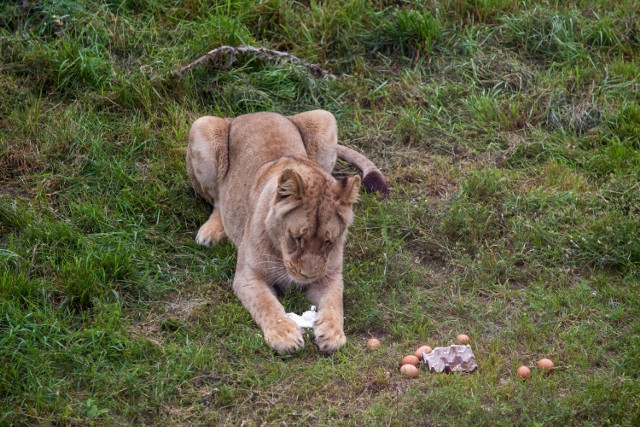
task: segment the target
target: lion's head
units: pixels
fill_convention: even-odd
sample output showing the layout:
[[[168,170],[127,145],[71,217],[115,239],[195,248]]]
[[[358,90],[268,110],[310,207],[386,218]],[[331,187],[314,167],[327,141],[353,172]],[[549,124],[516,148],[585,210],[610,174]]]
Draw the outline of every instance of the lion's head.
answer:
[[[342,265],[342,250],[346,239],[347,229],[353,219],[352,207],[358,196],[358,191],[361,181],[359,176],[337,180],[320,168],[304,166],[287,168],[282,171],[270,210],[266,220],[267,229],[273,243],[281,252],[285,270],[291,281],[303,284],[314,282],[329,274],[335,273],[334,268]]]

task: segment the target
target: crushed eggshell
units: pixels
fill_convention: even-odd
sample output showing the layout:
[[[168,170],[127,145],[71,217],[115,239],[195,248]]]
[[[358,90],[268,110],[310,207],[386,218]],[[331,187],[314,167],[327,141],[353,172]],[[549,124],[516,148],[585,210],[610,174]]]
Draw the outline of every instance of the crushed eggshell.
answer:
[[[316,306],[311,306],[310,310],[306,311],[301,315],[297,315],[296,313],[287,313],[286,316],[291,319],[296,323],[298,327],[303,328],[313,328],[315,322],[317,317]]]

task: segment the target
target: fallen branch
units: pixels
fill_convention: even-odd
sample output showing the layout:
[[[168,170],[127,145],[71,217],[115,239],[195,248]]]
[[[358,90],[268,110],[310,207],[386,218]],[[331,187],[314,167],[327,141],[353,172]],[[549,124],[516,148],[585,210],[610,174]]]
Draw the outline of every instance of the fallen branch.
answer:
[[[331,78],[335,78],[335,76],[319,66],[285,52],[259,47],[246,46],[242,45],[237,47],[227,46],[221,46],[210,51],[188,64],[173,72],[173,76],[179,76],[202,64],[218,60],[224,55],[229,55],[223,67],[227,68],[231,66],[239,53],[245,53],[254,54],[263,59],[270,60],[285,60],[294,63],[301,64],[308,68],[310,72],[314,77]]]

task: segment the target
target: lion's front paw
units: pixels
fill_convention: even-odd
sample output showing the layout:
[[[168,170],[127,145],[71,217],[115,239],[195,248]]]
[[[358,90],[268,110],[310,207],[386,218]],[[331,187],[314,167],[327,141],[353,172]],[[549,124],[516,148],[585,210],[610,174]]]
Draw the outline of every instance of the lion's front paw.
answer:
[[[224,239],[226,235],[221,223],[214,221],[209,220],[204,224],[200,227],[196,237],[196,242],[201,245],[208,246],[215,244],[219,242]]]
[[[315,344],[321,352],[330,353],[334,352],[344,345],[346,342],[346,337],[342,329],[342,323],[328,318],[318,319],[314,326]]]
[[[297,351],[304,347],[304,339],[302,334],[295,322],[288,318],[284,317],[278,320],[273,327],[264,330],[265,341],[279,354],[283,354],[292,353]]]

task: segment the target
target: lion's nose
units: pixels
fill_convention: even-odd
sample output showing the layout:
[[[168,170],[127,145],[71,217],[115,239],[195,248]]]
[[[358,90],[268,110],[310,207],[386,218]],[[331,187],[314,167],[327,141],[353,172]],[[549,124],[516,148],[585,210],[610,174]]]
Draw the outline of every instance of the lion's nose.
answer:
[[[314,266],[308,266],[304,267],[301,267],[299,271],[300,275],[301,275],[306,279],[316,278],[319,274],[319,268]]]

